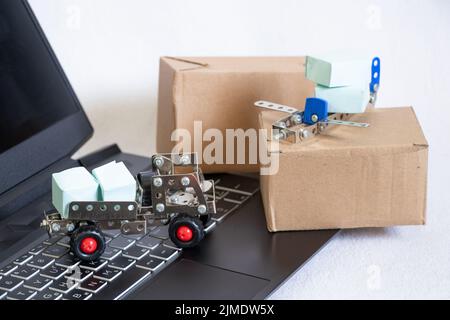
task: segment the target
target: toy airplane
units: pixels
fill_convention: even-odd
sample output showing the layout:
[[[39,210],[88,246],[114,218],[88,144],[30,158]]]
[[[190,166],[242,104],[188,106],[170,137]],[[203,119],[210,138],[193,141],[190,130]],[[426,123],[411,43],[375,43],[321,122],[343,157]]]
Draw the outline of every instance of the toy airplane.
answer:
[[[258,107],[286,113],[290,115],[273,123],[272,127],[273,131],[273,139],[299,143],[323,132],[327,129],[329,125],[344,125],[363,128],[368,127],[369,123],[361,123],[346,120],[350,117],[350,113],[332,113],[328,112],[328,101],[315,97],[312,98],[307,98],[304,111],[299,111],[298,109],[288,106],[266,101],[257,101],[254,105]],[[380,59],[377,57],[372,60],[371,75],[371,81],[369,86],[370,92],[369,105],[375,105],[380,81]]]
[[[146,233],[147,226],[158,224],[169,224],[169,235],[174,244],[181,248],[195,247],[205,236],[204,230],[212,215],[216,213],[214,181],[205,180],[199,167],[196,153],[189,154],[160,154],[152,157],[152,170],[138,173],[138,189],[136,195],[136,201],[74,201],[69,204],[67,218],[63,218],[62,212],[50,213],[46,214],[41,226],[45,227],[50,235],[56,233],[70,236],[71,251],[80,259],[84,261],[92,261],[98,259],[105,250],[106,242],[102,230],[118,229],[125,235]]]

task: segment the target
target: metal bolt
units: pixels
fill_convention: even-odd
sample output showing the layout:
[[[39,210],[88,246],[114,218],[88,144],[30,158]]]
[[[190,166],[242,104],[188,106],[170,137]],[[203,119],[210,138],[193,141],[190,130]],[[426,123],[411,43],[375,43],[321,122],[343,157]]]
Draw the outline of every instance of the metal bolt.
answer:
[[[188,165],[190,162],[190,157],[187,155],[183,155],[181,158],[181,163],[184,165]]]
[[[161,203],[158,203],[156,206],[156,211],[161,213],[162,212],[165,210],[165,205]]]
[[[184,186],[188,186],[190,184],[190,180],[189,177],[183,177],[181,180],[181,184]]]
[[[279,121],[281,122],[276,123],[277,126],[282,128],[286,128],[287,127],[285,122]]]
[[[156,178],[154,178],[153,181],[153,185],[156,187],[161,187],[163,183],[162,179],[158,177]]]
[[[311,117],[312,122],[314,122],[314,123],[318,121],[318,116],[315,114],[314,113]]]
[[[206,207],[205,205],[199,205],[197,209],[200,214],[202,214],[206,213],[207,208]]]
[[[72,210],[75,211],[79,210],[79,205],[75,204],[72,206]]]
[[[318,129],[319,127],[319,132],[321,132],[325,130],[326,129],[326,125],[324,124],[319,124],[319,125]]]
[[[93,209],[93,205],[87,205],[86,208],[87,211],[92,211]]]
[[[308,130],[302,130],[300,133],[301,137],[305,139],[309,137],[310,135],[310,134]]]
[[[302,118],[300,114],[294,114],[293,116],[292,114],[291,120],[293,123],[297,125],[302,123]]]
[[[60,224],[56,223],[55,223],[53,224],[52,225],[52,229],[54,232],[58,232],[62,229],[61,228]]]
[[[114,210],[115,211],[119,211],[121,208],[121,206],[117,204],[116,205],[115,204],[113,208]]]
[[[278,132],[273,134],[273,139],[276,140],[281,140],[286,138],[286,135],[284,131],[280,131]]]
[[[68,232],[71,232],[75,229],[75,225],[72,223],[70,223],[66,225],[66,228]]]
[[[163,166],[164,162],[164,159],[161,157],[155,157],[153,162],[155,166],[159,168]]]

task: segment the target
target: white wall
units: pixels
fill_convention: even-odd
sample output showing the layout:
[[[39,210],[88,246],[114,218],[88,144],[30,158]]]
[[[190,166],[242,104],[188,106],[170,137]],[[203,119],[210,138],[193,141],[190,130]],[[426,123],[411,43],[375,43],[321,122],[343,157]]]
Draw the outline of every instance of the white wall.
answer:
[[[444,63],[449,55],[450,1],[292,1],[230,0],[224,1],[172,0],[164,1],[130,0],[30,0],[37,15],[96,129],[95,136],[83,151],[91,150],[99,144],[117,141],[124,150],[149,155],[154,149],[154,114],[157,93],[158,59],[161,55],[297,55],[313,52],[332,50],[354,50],[378,53],[382,58],[382,89],[378,105],[392,106],[413,104],[421,118],[431,112],[438,114],[436,96],[445,89],[449,81],[450,67]],[[436,124],[434,120],[423,117],[424,129],[439,125],[450,125],[449,118]],[[121,114],[120,121],[115,115]]]
[[[443,190],[448,188],[450,173],[447,167],[449,152],[448,143],[450,136],[450,43],[450,1],[442,0],[427,1],[413,0],[306,1],[230,0],[225,1],[199,0],[170,0],[162,1],[134,0],[31,0],[32,5],[96,130],[93,138],[78,154],[82,154],[108,143],[117,142],[126,151],[147,155],[154,151],[155,111],[157,92],[158,58],[162,55],[299,55],[320,51],[333,51],[352,50],[377,53],[382,59],[382,84],[378,106],[396,106],[413,105],[431,146],[430,167],[429,223],[428,227],[391,229],[386,232],[349,231],[339,237],[277,293],[276,297],[418,297],[424,296],[450,297],[450,273],[442,269],[450,270],[449,237],[445,235],[450,221],[448,217],[449,202]],[[379,266],[385,274],[382,291],[370,291],[366,285],[367,271],[372,265]],[[404,277],[415,280],[408,288],[398,284]],[[425,243],[435,243],[435,256],[429,257],[432,251]]]

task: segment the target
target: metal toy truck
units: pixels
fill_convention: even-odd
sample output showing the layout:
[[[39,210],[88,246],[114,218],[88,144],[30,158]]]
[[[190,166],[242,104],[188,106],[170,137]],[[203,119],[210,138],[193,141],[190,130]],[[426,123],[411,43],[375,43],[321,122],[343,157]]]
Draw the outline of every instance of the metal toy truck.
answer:
[[[169,236],[173,243],[182,249],[196,246],[205,236],[204,228],[210,220],[212,214],[216,214],[214,182],[210,180],[205,180],[198,164],[196,152],[187,154],[160,154],[152,156],[152,170],[138,173],[137,177],[138,185],[136,197],[136,201],[129,202],[111,201],[78,201],[69,203],[69,213],[67,219],[62,218],[60,212],[46,213],[41,225],[46,228],[49,234],[63,234],[71,237],[70,245],[72,252],[80,259],[84,261],[92,261],[98,259],[105,250],[106,242],[102,230],[120,229],[121,233],[125,235],[138,234],[146,234],[148,226],[162,224],[169,225]]]

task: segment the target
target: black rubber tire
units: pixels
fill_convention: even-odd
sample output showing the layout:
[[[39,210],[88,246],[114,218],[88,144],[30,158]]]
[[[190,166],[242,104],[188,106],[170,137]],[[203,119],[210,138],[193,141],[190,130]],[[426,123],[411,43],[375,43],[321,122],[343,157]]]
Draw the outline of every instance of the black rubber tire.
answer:
[[[78,228],[72,233],[71,238],[70,244],[72,252],[82,261],[93,261],[98,259],[103,253],[106,247],[106,243],[104,235],[96,225],[83,225]],[[97,242],[97,248],[95,252],[91,254],[87,254],[81,251],[80,246],[82,240],[87,237],[93,237]]]
[[[172,242],[177,246],[181,248],[191,248],[197,246],[203,239],[205,235],[204,229],[202,221],[198,218],[185,215],[180,215],[174,218],[173,218],[169,225],[169,236]],[[193,235],[191,241],[183,241],[177,238],[177,230],[182,226],[186,226],[192,230]]]

